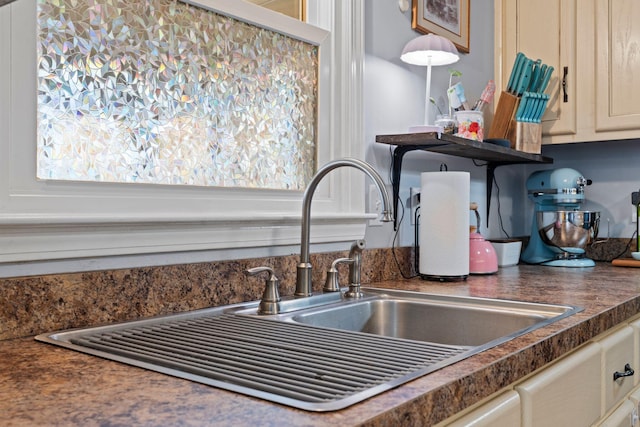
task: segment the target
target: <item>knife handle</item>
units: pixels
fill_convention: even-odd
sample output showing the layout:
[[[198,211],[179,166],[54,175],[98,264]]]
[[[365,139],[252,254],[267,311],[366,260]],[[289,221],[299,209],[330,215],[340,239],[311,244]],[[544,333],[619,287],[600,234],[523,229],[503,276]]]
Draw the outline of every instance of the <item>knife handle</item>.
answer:
[[[549,82],[552,74],[554,70],[554,66],[549,66],[547,69],[539,88],[538,93],[543,93],[546,89]],[[567,72],[568,68],[566,66],[565,69],[565,73]]]
[[[516,56],[510,77],[508,81],[507,88],[507,92],[515,93],[517,87],[518,81],[522,67],[522,66],[526,59],[526,56],[522,52],[518,52]]]
[[[516,121],[520,122],[524,121],[525,113],[527,109],[528,105],[527,106],[528,100],[529,98],[526,96],[522,96],[524,97],[520,98],[520,102],[518,108],[516,112]]]
[[[533,61],[530,59],[526,59],[523,66],[521,71],[519,81],[516,90],[516,95],[521,96],[528,88],[531,76],[532,70]]]
[[[529,85],[527,91],[532,92],[537,92],[538,85],[539,85],[541,69],[541,59],[537,59],[533,65],[533,69]]]

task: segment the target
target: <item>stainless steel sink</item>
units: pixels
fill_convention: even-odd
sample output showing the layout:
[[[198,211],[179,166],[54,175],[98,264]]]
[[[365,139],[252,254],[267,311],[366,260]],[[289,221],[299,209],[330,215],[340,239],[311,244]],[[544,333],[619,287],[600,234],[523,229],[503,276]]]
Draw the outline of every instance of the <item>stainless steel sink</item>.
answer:
[[[257,315],[258,301],[112,325],[51,333],[35,337],[40,341],[263,399],[311,411],[329,411],[338,410],[451,364],[524,333],[571,315],[581,309],[577,307],[363,288],[365,297],[356,300],[344,299],[339,292],[281,301],[283,313],[275,315]]]
[[[312,310],[280,316],[281,319],[321,327],[368,333],[377,335],[444,344],[474,347],[490,344],[495,345],[497,340],[504,341],[575,313],[577,308],[571,306],[531,303],[517,301],[449,296],[375,289],[367,288],[365,292],[365,299],[326,305]]]

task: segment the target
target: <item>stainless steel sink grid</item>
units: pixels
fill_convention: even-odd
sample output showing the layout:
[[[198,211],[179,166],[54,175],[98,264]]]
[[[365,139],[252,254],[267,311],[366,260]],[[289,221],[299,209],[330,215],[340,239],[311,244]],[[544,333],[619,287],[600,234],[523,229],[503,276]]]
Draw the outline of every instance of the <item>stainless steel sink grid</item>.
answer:
[[[364,299],[342,300],[340,292],[282,301],[284,314],[257,316],[257,302],[215,308],[112,325],[39,335],[37,340],[228,390],[310,411],[329,411],[338,410],[451,364],[534,329],[570,315],[580,310],[576,307],[471,298],[363,288],[367,294]],[[530,318],[525,325],[517,322],[500,337],[485,336],[478,342],[452,333],[453,340],[440,339],[441,335],[406,333],[402,330],[428,330],[428,318],[421,318],[431,310],[436,310],[438,317],[447,316],[446,307],[451,307],[455,316],[463,319],[467,311],[482,311],[504,319],[504,314]],[[363,328],[363,314],[370,310],[377,323],[404,324],[403,328]],[[411,310],[399,310],[391,317],[385,313],[400,302],[408,304]],[[472,314],[467,322],[479,322],[478,314]],[[406,323],[413,323],[413,328],[406,328]],[[456,329],[465,328],[457,323]]]
[[[38,337],[37,339],[106,358],[310,411],[328,411],[340,409],[437,369],[468,352],[469,348],[409,341],[345,331],[339,331],[275,321],[262,318],[230,314],[216,315],[205,314],[201,317],[173,320],[140,321],[129,324],[94,328],[77,332],[73,331]]]

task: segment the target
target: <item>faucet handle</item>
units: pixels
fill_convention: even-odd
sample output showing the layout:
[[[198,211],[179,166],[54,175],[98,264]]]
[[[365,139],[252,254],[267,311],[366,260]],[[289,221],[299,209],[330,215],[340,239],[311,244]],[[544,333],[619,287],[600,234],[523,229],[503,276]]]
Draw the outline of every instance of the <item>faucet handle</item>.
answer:
[[[278,314],[280,310],[279,302],[281,301],[278,288],[279,286],[279,280],[275,275],[272,268],[265,266],[251,268],[246,270],[247,274],[251,276],[264,272],[269,272],[269,277],[265,282],[265,288],[258,309],[258,314]]]
[[[340,291],[339,281],[338,274],[337,265],[341,263],[349,264],[353,264],[354,260],[351,258],[338,258],[332,262],[330,269],[327,272],[327,276],[323,292],[336,292]]]

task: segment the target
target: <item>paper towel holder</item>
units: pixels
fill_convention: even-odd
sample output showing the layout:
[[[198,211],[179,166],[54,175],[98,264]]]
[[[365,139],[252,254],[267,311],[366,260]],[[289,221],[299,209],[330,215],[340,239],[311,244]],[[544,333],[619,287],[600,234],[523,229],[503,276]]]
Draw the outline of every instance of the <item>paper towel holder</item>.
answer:
[[[446,276],[432,275],[419,273],[419,276],[424,280],[443,282],[460,282],[465,281],[468,277],[468,275],[453,276]]]
[[[421,194],[420,219],[415,221],[416,245],[415,256],[418,261],[416,271],[417,275],[423,279],[442,282],[457,282],[466,280],[469,274],[469,223],[470,173],[465,171],[449,172],[444,163],[438,172],[425,172],[421,174]]]
[[[419,226],[419,222],[420,216],[416,214],[416,219],[414,223],[414,269],[418,277],[424,280],[443,282],[462,282],[467,280],[468,275],[449,276],[435,275],[426,274],[420,273],[419,259],[420,253],[420,247],[418,243],[419,238],[418,234]]]

